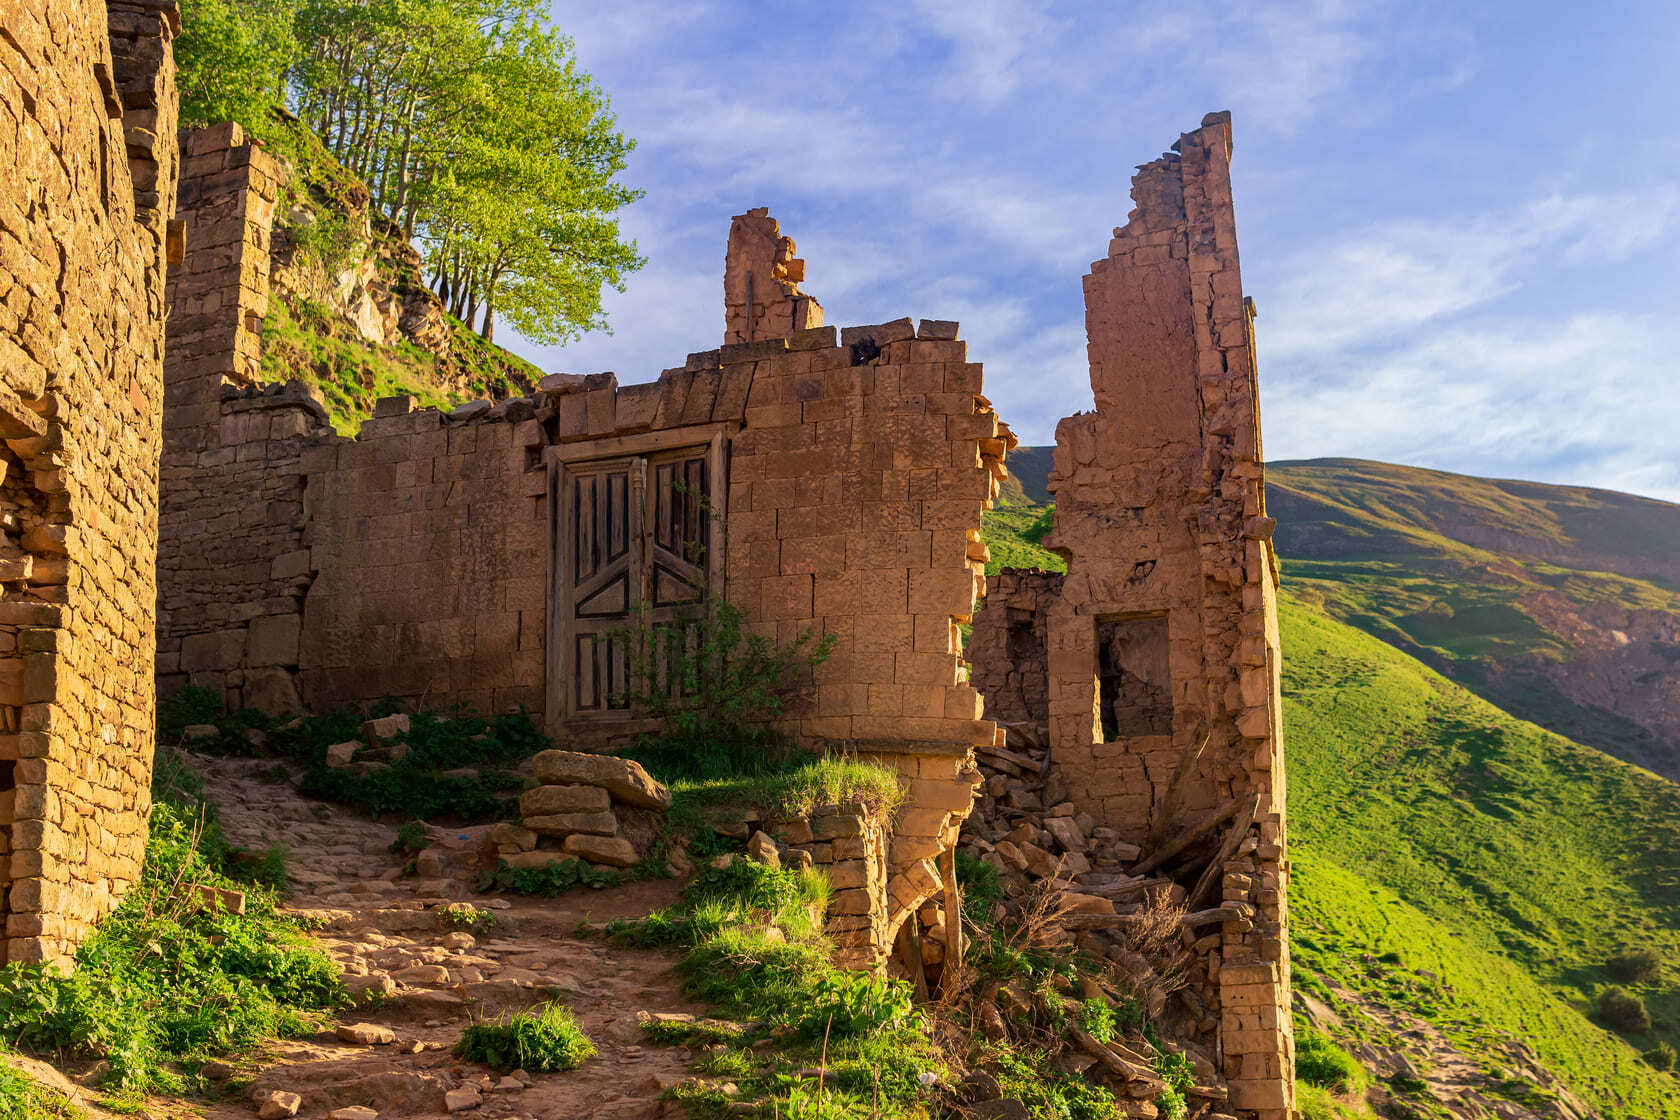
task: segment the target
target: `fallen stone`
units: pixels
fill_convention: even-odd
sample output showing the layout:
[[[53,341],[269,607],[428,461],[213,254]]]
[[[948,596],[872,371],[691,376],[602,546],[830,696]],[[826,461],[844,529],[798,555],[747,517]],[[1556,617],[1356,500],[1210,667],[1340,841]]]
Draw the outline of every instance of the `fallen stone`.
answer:
[[[243,915],[246,911],[246,895],[241,891],[200,884],[196,888],[201,900],[206,908],[234,915]]]
[[[525,792],[520,799],[521,816],[528,818],[563,814],[600,812],[610,809],[611,796],[606,789],[591,785],[543,785]]]
[[[228,1063],[220,1061],[209,1061],[202,1065],[199,1072],[210,1080],[221,1081],[231,1078],[237,1071],[236,1067]]]
[[[379,1114],[376,1110],[365,1106],[348,1106],[332,1110],[328,1115],[327,1120],[378,1120]]]
[[[458,931],[446,934],[442,939],[442,943],[445,948],[458,951],[467,951],[473,949],[476,945],[476,939],[470,934]]]
[[[297,1115],[302,1105],[302,1098],[298,1093],[276,1090],[270,1092],[266,1099],[260,1103],[258,1114],[260,1120],[286,1120]]]
[[[529,851],[535,848],[538,839],[536,833],[519,825],[508,822],[500,822],[490,828],[489,838],[498,848],[505,847],[517,848],[521,851]]]
[[[482,1103],[482,1096],[478,1088],[468,1086],[447,1091],[445,1095],[445,1107],[448,1112],[452,1113],[479,1108]]]
[[[564,852],[590,862],[620,868],[628,868],[639,862],[640,858],[634,846],[625,838],[592,835],[579,833],[567,837],[564,843]]]
[[[336,1037],[342,1041],[368,1046],[392,1044],[397,1037],[390,1028],[375,1024],[365,1023],[339,1025],[335,1031]]]
[[[555,750],[538,752],[533,759],[533,768],[540,782],[554,785],[577,784],[597,786],[609,792],[614,799],[637,807],[662,810],[668,809],[671,803],[670,792],[635,762],[610,756]]]
[[[1044,819],[1043,825],[1064,851],[1072,852],[1076,851],[1083,852],[1087,846],[1087,839],[1072,816],[1056,816]]]
[[[330,745],[326,749],[325,764],[331,768],[345,768],[349,766],[357,749],[362,745],[356,741],[348,741]]]
[[[747,849],[748,856],[754,860],[771,868],[779,869],[782,865],[780,851],[774,839],[762,831],[755,831],[748,842]]]
[[[563,813],[551,815],[526,817],[524,822],[526,827],[541,835],[554,836],[568,836],[578,832],[602,836],[615,836],[618,831],[618,820],[611,811],[595,812]]]
[[[405,983],[429,984],[438,985],[447,984],[449,980],[448,969],[440,965],[421,964],[401,969],[392,974],[395,980]]]
[[[365,721],[360,728],[360,732],[365,742],[370,746],[383,746],[399,734],[405,734],[411,730],[411,718],[405,712]]]

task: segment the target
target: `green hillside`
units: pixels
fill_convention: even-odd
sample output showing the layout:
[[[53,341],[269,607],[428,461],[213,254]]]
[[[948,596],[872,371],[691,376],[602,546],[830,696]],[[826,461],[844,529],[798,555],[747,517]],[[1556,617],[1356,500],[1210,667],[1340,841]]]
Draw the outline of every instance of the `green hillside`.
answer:
[[[1314,584],[1287,594],[1282,604],[1286,736],[1294,874],[1292,897],[1298,987],[1335,1006],[1334,990],[1357,992],[1363,1006],[1393,1007],[1427,1021],[1484,1072],[1488,1084],[1518,1103],[1544,1101],[1546,1092],[1510,1071],[1510,1038],[1526,1041],[1544,1065],[1592,1108],[1605,1116],[1680,1117],[1680,1081],[1645,1064],[1640,1052],[1674,1038],[1680,1009],[1680,790],[1665,780],[1511,716],[1399,650],[1327,615],[1325,594]],[[1594,1001],[1613,980],[1605,966],[1610,957],[1642,949],[1656,950],[1663,962],[1651,980],[1629,986],[1649,1007],[1654,1029],[1622,1037],[1595,1022]],[[995,558],[1030,554],[1037,546],[1019,535],[1041,511],[1004,509],[987,516],[986,538]],[[1345,1045],[1372,1043],[1369,1019],[1352,1013]],[[1434,1111],[1412,1096],[1410,1108]]]
[[[1603,1112],[1644,1116],[1680,1116],[1680,1083],[1640,1062],[1638,1051],[1672,1038],[1680,992],[1680,789],[1654,776],[1509,716],[1390,646],[1315,612],[1308,603],[1283,602],[1286,746],[1290,781],[1290,819],[1297,868],[1293,894],[1306,969],[1345,975],[1355,953],[1397,953],[1406,966],[1433,971],[1454,992],[1426,1011],[1473,1041],[1478,1028],[1494,1027],[1526,1039],[1552,1069]],[[1603,965],[1617,953],[1655,948],[1665,961],[1656,978],[1636,989],[1660,1027],[1620,1041],[1584,1014],[1611,977]]]
[[[1486,479],[1357,460],[1320,460],[1268,465],[1268,507],[1279,522],[1276,541],[1288,585],[1321,598],[1325,612],[1413,654],[1518,716],[1667,775],[1680,778],[1680,692],[1674,685],[1680,649],[1680,505],[1598,490]]]

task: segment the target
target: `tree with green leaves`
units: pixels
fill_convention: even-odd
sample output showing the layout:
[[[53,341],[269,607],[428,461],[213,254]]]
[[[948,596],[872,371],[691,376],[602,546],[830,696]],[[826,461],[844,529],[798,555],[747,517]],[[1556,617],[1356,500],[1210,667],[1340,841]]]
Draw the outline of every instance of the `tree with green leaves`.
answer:
[[[187,26],[182,39],[183,89],[193,89],[193,120],[239,119],[261,138],[273,104],[284,103],[317,135],[328,152],[368,186],[371,211],[421,246],[432,282],[452,313],[491,339],[498,317],[535,341],[556,342],[604,325],[602,288],[617,287],[644,261],[621,233],[616,213],[641,195],[618,181],[635,143],[620,132],[603,91],[577,66],[571,42],[546,24],[540,0],[185,0]]]

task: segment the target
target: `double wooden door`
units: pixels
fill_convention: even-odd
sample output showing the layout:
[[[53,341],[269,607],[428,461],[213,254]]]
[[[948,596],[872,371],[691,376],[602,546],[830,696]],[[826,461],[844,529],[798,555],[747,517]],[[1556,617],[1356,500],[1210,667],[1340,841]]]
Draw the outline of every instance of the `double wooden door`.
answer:
[[[621,718],[627,714],[626,691],[649,682],[632,680],[636,635],[651,632],[655,641],[683,640],[722,561],[715,553],[720,525],[712,513],[721,499],[719,448],[703,446],[562,463],[556,474],[555,600],[551,614],[549,671],[551,707],[558,700],[565,717]]]

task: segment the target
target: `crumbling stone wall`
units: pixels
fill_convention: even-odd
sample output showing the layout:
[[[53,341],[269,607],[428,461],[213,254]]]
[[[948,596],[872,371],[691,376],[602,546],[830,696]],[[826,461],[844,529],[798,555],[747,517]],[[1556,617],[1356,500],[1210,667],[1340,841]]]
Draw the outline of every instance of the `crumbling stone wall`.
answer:
[[[295,685],[300,605],[310,571],[302,540],[302,478],[298,465],[304,436],[322,427],[325,413],[299,387],[256,389],[261,353],[261,327],[269,299],[270,238],[281,169],[233,122],[180,132],[183,163],[177,213],[184,230],[183,261],[171,271],[159,556],[159,686],[167,693],[189,679],[223,693],[231,703],[283,712],[301,707]]]
[[[1180,876],[1189,907],[1222,920],[1217,934],[1196,940],[1194,971],[1205,1030],[1230,1086],[1232,1105],[1269,1120],[1284,1120],[1292,1106],[1293,1065],[1287,939],[1284,777],[1279,710],[1276,563],[1265,506],[1250,303],[1242,295],[1229,176],[1230,115],[1216,113],[1133,179],[1134,211],[1084,281],[1094,410],[1061,421],[1049,487],[1056,500],[1054,529],[1043,542],[1070,562],[1059,593],[1047,597],[1048,733],[1055,777],[1075,807],[1142,850],[1144,865]],[[1151,859],[1200,824],[1206,839],[1169,858]],[[1014,669],[1005,665],[988,678],[1005,682]]]
[[[1016,740],[1026,739],[1032,746],[1041,746],[1049,718],[1049,684],[1047,667],[1048,617],[1051,604],[1061,595],[1062,574],[1037,570],[1005,569],[988,579],[985,610],[976,614],[967,647],[974,687],[983,695],[986,714],[1008,729]]]
[[[757,208],[733,217],[726,254],[725,287],[726,328],[725,343],[732,344],[787,337],[799,331],[824,325],[823,309],[814,297],[801,293],[798,286],[805,278],[805,261],[795,257],[796,247],[792,239],[781,235],[778,222],[768,215],[767,208]]]
[[[180,17],[173,0],[21,0],[8,6],[0,48],[0,269],[0,644],[0,888],[4,889],[5,960],[68,963],[76,945],[137,878],[144,849],[154,739],[154,575],[162,388],[164,281],[177,169],[172,49]]]

